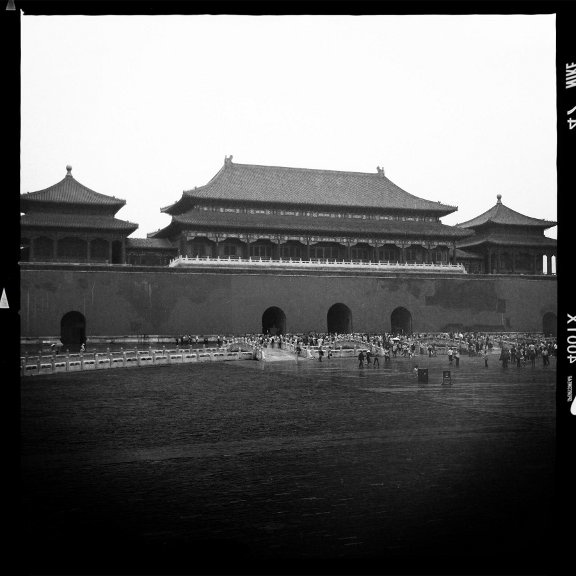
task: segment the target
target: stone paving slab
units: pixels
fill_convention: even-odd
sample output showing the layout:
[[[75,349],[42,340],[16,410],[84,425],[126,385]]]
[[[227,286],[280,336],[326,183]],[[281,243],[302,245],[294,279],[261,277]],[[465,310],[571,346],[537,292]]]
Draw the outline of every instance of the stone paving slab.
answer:
[[[270,574],[279,561],[286,569],[319,562],[334,569],[346,566],[354,573],[368,560],[403,573],[424,557],[430,569],[460,559],[488,568],[522,561],[526,569],[541,569],[549,558],[547,536],[554,472],[555,366],[503,370],[495,361],[485,370],[481,359],[462,359],[451,385],[441,385],[441,375],[447,364],[446,358],[417,359],[420,366],[429,368],[429,383],[419,383],[413,371],[415,359],[394,359],[389,367],[358,369],[355,359],[288,363],[233,362],[222,365],[188,365],[41,376],[21,382],[22,467],[25,538],[37,552],[26,561],[44,573],[80,573],[89,557],[91,566],[106,574],[116,566],[144,573],[199,573],[195,561],[203,562],[201,572],[257,572],[260,565]]]

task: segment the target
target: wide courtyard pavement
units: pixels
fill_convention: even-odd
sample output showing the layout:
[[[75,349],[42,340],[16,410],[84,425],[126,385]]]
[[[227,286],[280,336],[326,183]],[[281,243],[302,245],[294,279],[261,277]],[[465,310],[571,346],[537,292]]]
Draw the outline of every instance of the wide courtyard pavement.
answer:
[[[502,367],[493,354],[486,369],[481,358],[462,357],[459,367],[449,367],[446,357],[396,358],[387,366],[358,368],[356,359],[305,360],[267,363],[251,361],[122,369],[31,377],[21,379],[21,442],[24,536],[29,552],[23,561],[33,573],[102,573],[288,573],[322,571],[326,573],[543,573],[550,558],[549,543],[555,455],[555,358],[550,367]],[[429,369],[428,382],[418,382],[414,366]],[[451,368],[452,384],[443,384],[442,371]]]

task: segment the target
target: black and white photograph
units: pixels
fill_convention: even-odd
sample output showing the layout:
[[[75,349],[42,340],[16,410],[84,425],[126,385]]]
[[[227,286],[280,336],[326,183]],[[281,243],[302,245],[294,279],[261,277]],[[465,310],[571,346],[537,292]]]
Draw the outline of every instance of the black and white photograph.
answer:
[[[515,12],[442,5],[438,11],[382,4],[381,13],[303,14],[196,9],[192,3],[117,3],[77,2],[50,10],[50,3],[8,1],[3,19],[17,22],[19,105],[11,107],[19,134],[19,186],[17,294],[2,284],[1,312],[17,313],[19,373],[14,379],[20,410],[20,564],[25,574],[555,574],[561,470],[558,417],[571,418],[572,376],[556,379],[576,342],[558,296],[558,274],[570,273],[570,254],[557,262],[560,210],[559,170],[565,163],[559,139],[576,135],[576,63],[558,53],[559,13],[521,2]]]

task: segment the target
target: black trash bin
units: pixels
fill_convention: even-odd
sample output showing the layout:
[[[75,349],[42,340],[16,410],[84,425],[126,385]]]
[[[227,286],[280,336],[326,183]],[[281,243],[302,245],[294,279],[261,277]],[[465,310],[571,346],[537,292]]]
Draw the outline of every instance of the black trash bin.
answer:
[[[420,368],[418,370],[418,382],[421,383],[427,383],[428,381],[428,369],[424,369]]]

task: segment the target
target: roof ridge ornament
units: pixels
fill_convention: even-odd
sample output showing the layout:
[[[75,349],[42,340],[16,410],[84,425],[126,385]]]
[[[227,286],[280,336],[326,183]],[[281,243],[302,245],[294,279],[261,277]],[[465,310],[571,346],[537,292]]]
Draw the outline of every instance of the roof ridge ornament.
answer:
[[[72,170],[72,166],[68,164],[66,167],[67,172],[67,176],[72,176],[71,172]]]
[[[377,166],[377,172],[379,176],[385,176],[384,168],[383,167]]]
[[[231,155],[229,156],[225,156],[225,162],[224,160],[225,165],[231,165],[232,163],[233,156]]]
[[[502,204],[501,199],[502,199],[502,195],[501,194],[497,194],[497,204]]]

